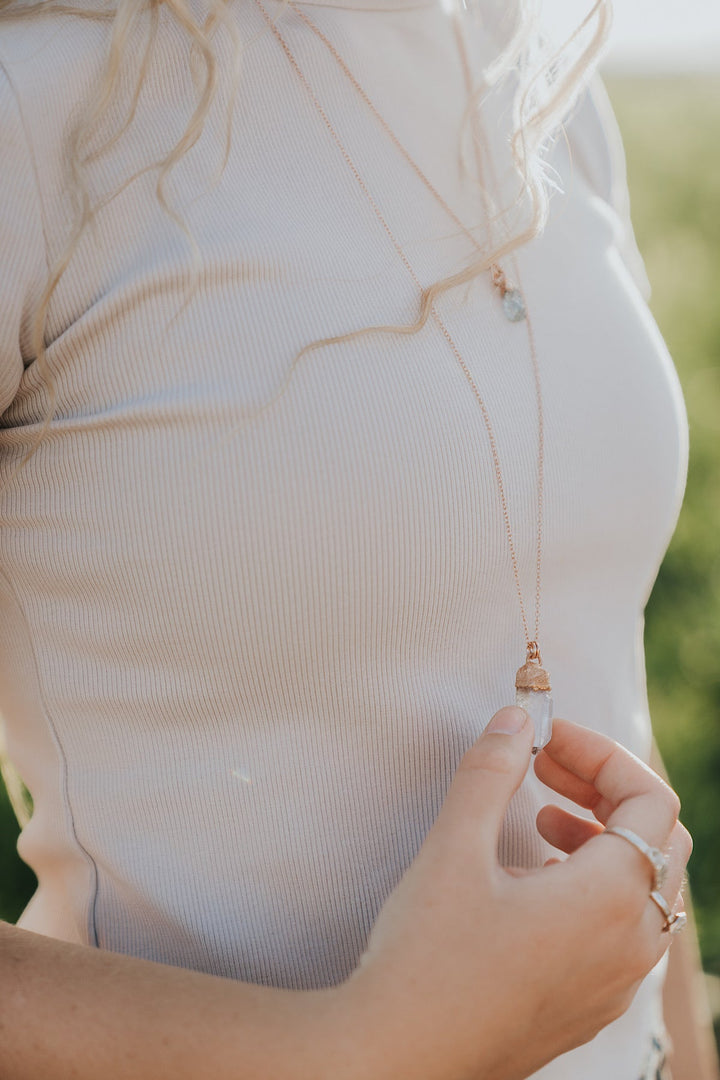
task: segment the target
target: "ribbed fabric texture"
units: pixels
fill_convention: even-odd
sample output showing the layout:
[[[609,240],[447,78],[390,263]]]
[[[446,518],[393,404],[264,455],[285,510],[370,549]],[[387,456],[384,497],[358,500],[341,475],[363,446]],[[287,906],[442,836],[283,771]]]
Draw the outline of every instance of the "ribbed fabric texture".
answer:
[[[1,494],[0,693],[10,752],[36,803],[19,847],[41,882],[21,924],[34,930],[148,958],[275,986],[306,988],[335,984],[353,970],[380,906],[413,858],[439,810],[460,757],[512,691],[525,645],[488,441],[477,403],[445,339],[432,321],[414,336],[380,332],[293,358],[310,341],[362,327],[414,320],[420,294],[254,2],[235,11],[246,47],[228,167],[213,184],[223,151],[224,89],[199,142],[172,172],[167,192],[198,244],[201,265],[194,294],[192,246],[155,199],[153,173],[141,174],[106,202],[61,279],[48,317],[48,352],[58,396],[50,432]],[[546,488],[542,644],[559,714],[607,732],[644,756],[650,741],[642,652],[642,612],[677,515],[686,467],[686,422],[674,368],[646,304],[647,283],[629,223],[622,145],[601,83],[596,79],[549,157],[562,182],[545,233],[515,260],[535,331],[546,410]],[[103,62],[105,27],[57,16],[5,27],[0,48],[0,467],[5,481],[47,414],[47,389],[30,355],[29,325],[48,271],[66,243],[70,219],[63,169],[66,123]],[[435,186],[483,240],[482,210],[473,181],[458,168],[458,142],[465,97],[450,17],[436,3],[349,3],[306,5]],[[481,389],[494,423],[528,610],[534,603],[537,417],[526,325],[508,323],[487,275],[442,297],[437,305]],[[403,160],[316,37],[288,10],[278,24],[423,285],[466,264],[473,249]],[[182,131],[194,99],[186,44],[162,7],[159,41],[131,128],[90,170],[93,197],[110,195],[142,166],[162,156]],[[544,1070],[545,1077],[636,1078],[658,1020],[658,971],[642,988],[630,1013],[595,1041]],[[538,865],[547,854],[533,826],[537,807],[554,797],[529,777],[509,810],[499,848],[505,864]],[[486,127],[501,184],[509,185],[508,97],[487,103]],[[497,50],[489,23],[467,21],[468,48],[479,69]],[[108,122],[122,120],[130,82]]]

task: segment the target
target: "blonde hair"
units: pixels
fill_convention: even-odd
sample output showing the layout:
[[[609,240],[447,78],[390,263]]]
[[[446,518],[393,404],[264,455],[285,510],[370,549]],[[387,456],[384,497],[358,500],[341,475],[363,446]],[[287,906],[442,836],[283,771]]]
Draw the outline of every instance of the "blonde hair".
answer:
[[[233,61],[230,66],[226,138],[220,174],[229,156],[232,115],[240,82],[241,55],[258,37],[242,44],[229,0],[208,0],[208,13],[202,24],[195,18],[189,0],[117,0],[113,8],[71,5],[48,0],[0,0],[0,21],[51,14],[97,20],[108,25],[107,56],[98,85],[74,120],[68,135],[68,180],[75,203],[75,221],[66,245],[51,270],[35,314],[32,333],[33,354],[49,388],[51,403],[46,422],[18,468],[33,454],[53,418],[56,397],[46,354],[45,329],[51,299],[85,231],[109,197],[92,202],[86,179],[87,167],[119,141],[132,125],[157,37],[161,5],[184,33],[191,48],[191,68],[196,94],[195,106],[181,136],[161,161],[148,161],[141,171],[157,170],[156,194],[161,205],[190,239],[196,271],[200,262],[197,244],[167,197],[167,179],[178,161],[197,143],[217,93],[221,74],[214,38],[221,27],[231,36]],[[557,187],[543,155],[579,98],[607,38],[612,14],[609,0],[594,0],[590,11],[561,48],[555,51],[539,32],[540,0],[517,0],[506,6],[499,0],[487,0],[504,10],[507,24],[507,41],[483,75],[484,82],[469,101],[463,126],[470,124],[473,110],[480,108],[482,97],[512,75],[517,81],[512,110],[511,157],[521,185],[514,205],[500,210],[497,219],[523,209],[530,217],[518,228],[505,229],[502,242],[467,266],[423,289],[416,319],[410,324],[372,326],[308,343],[294,358],[286,382],[302,355],[313,349],[379,331],[414,334],[424,326],[439,295],[456,286],[468,282],[542,232],[548,217],[550,188]],[[121,80],[127,78],[134,62],[138,68],[125,119],[109,136],[101,137],[102,125],[118,97]],[[129,47],[130,37],[145,24],[146,42],[137,59]],[[273,21],[277,23],[290,4],[285,0]],[[113,195],[138,177],[136,172]],[[481,7],[485,0],[467,0]]]

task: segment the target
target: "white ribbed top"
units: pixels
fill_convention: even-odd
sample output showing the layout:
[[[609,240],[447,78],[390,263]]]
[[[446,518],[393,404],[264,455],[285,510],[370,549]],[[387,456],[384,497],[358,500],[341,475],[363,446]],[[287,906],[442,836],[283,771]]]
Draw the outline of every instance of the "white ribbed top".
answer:
[[[192,269],[192,247],[155,200],[153,174],[138,176],[103,207],[54,294],[47,333],[58,398],[50,433],[0,499],[0,698],[11,756],[35,798],[35,814],[19,845],[41,882],[21,925],[59,937],[256,982],[293,988],[332,985],[353,969],[379,907],[416,853],[440,806],[460,757],[498,707],[510,700],[524,642],[494,473],[480,410],[445,339],[432,320],[414,337],[382,332],[293,358],[303,344],[363,326],[414,320],[420,295],[274,36],[264,32],[246,49],[229,162],[218,184],[210,182],[222,155],[223,111],[218,103],[200,140],[172,173],[168,193],[200,245],[199,289],[183,308]],[[562,182],[546,232],[516,258],[537,341],[546,411],[546,493],[542,644],[559,714],[603,730],[645,756],[650,738],[642,653],[642,611],[677,515],[686,468],[686,425],[675,370],[646,304],[647,284],[629,223],[622,146],[603,88],[597,78],[567,130],[550,155]],[[57,16],[4,28],[0,52],[0,479],[6,479],[47,412],[47,392],[29,353],[29,324],[48,269],[66,242],[69,214],[62,178],[64,125],[103,61],[103,26]],[[450,16],[435,2],[324,2],[302,6],[341,53],[407,148],[464,222],[482,223],[476,189],[458,167],[458,133],[465,97]],[[495,427],[527,605],[533,607],[537,420],[526,325],[508,323],[487,275],[442,297],[437,306],[485,397]],[[319,41],[290,9],[280,17],[281,31],[423,285],[463,265],[474,250],[404,161]],[[160,158],[183,129],[194,96],[186,46],[161,6],[159,44],[130,131],[91,167],[93,195],[110,194],[148,160]],[[659,972],[653,974],[628,1014],[594,1042],[544,1069],[542,1076],[638,1079],[657,1018]],[[533,826],[537,806],[552,797],[529,779],[512,805],[500,845],[504,862],[534,865],[546,854]],[[489,103],[486,120],[498,174],[507,180],[507,100]],[[468,44],[478,70],[496,51],[487,27],[467,22]],[[246,42],[265,27],[254,2],[236,9]]]

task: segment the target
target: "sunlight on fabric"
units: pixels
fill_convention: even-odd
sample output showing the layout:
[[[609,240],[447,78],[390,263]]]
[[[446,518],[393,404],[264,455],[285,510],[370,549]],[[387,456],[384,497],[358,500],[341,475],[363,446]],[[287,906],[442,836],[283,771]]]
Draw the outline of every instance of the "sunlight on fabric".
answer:
[[[252,778],[246,766],[239,766],[231,769],[231,775],[237,779],[248,785],[252,784]]]

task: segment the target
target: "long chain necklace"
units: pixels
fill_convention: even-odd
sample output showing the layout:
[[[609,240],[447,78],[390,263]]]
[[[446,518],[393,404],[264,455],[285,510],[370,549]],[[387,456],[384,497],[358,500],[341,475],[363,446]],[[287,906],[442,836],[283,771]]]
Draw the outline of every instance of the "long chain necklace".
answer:
[[[515,703],[526,709],[534,724],[533,753],[539,750],[550,740],[553,708],[549,675],[542,665],[539,646],[544,488],[544,417],[539,369],[532,326],[521,289],[508,279],[498,263],[490,265],[492,283],[499,291],[506,317],[512,322],[524,321],[527,329],[535,385],[538,415],[537,524],[535,612],[534,632],[531,637],[521,586],[518,563],[495,434],[486,405],[466,363],[434,304],[430,307],[430,314],[448,343],[465,376],[480,407],[490,446],[527,649],[526,662],[516,672]],[[287,43],[260,0],[254,2],[279,43],[349,168],[355,180],[412,279],[422,293],[422,286],[409,261]],[[479,251],[481,246],[427,178],[391,129],[331,42],[302,10],[289,0],[288,5],[325,46],[399,151],[431,194]],[[472,83],[466,49],[458,20],[454,17],[453,22],[467,94],[472,94]],[[473,139],[480,180],[482,172],[479,141],[473,131]],[[484,185],[483,200],[490,234],[490,217]],[[477,123],[477,111],[473,109],[473,122]]]

